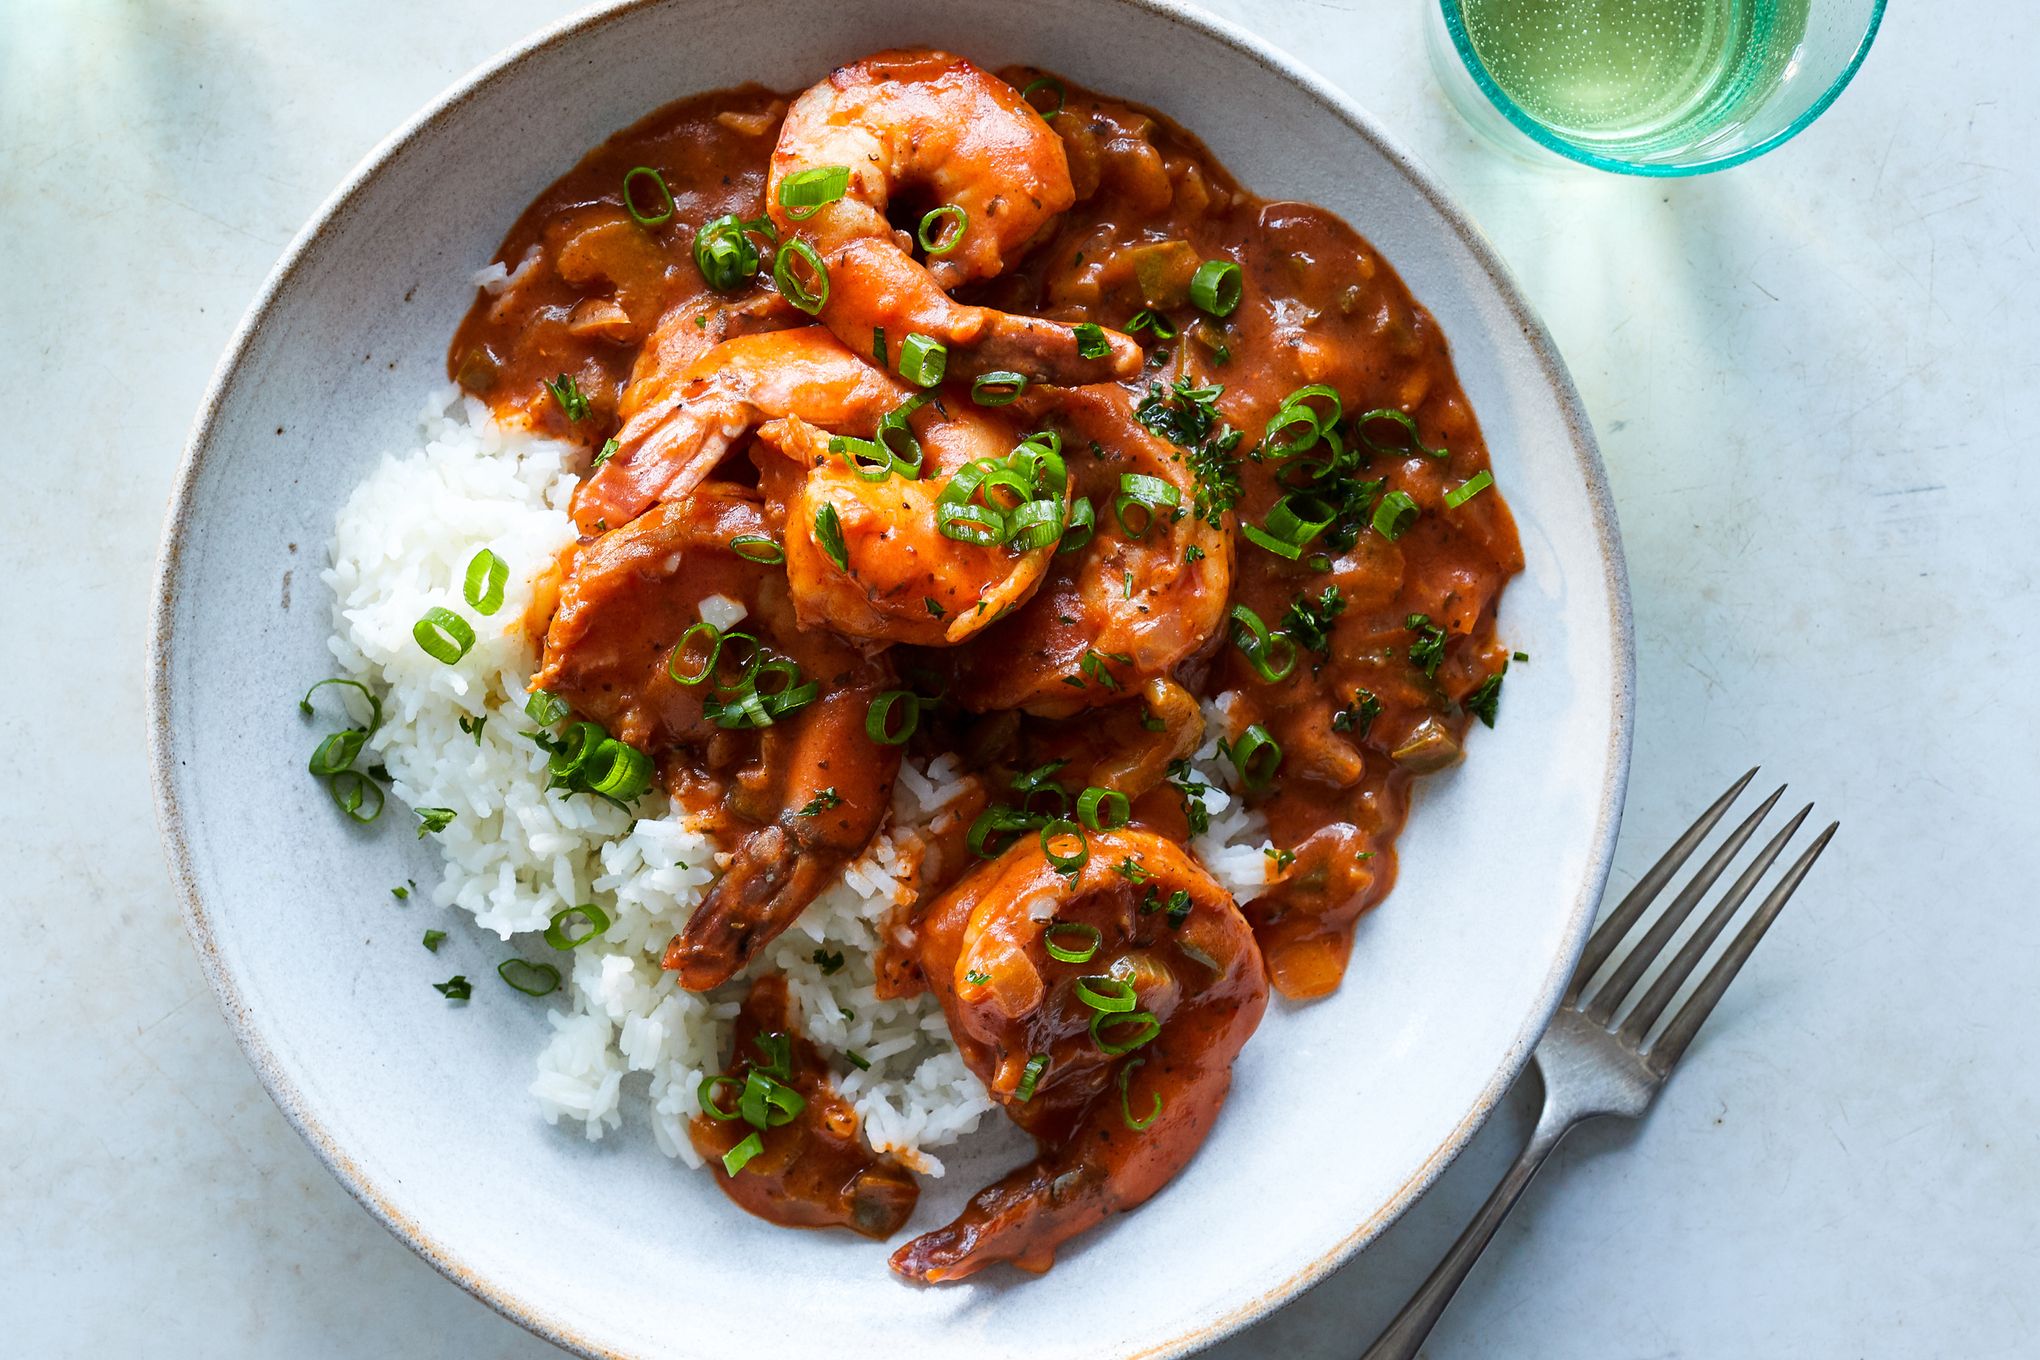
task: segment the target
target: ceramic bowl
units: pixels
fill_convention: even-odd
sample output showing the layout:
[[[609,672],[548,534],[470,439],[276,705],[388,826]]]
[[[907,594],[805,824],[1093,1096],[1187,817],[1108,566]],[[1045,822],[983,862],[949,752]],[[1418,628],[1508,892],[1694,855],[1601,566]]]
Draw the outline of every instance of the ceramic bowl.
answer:
[[[565,22],[471,75],[373,152],[292,244],[226,352],[192,435],[165,530],[151,666],[151,745],[163,832],[197,949],[248,1056],[288,1118],[363,1204],[448,1277],[538,1333],[586,1355],[710,1357],[728,1346],[844,1360],[1159,1357],[1194,1351],[1276,1307],[1348,1259],[1421,1193],[1478,1127],[1528,1058],[1573,964],[1603,886],[1628,764],[1631,664],[1626,585],[1608,491],[1584,413],[1552,344],[1487,244],[1408,155],[1326,82],[1243,32],[1161,0],[894,0],[882,7],[786,0],[632,4]],[[1534,658],[1512,674],[1498,730],[1475,729],[1467,763],[1423,785],[1403,843],[1400,886],[1363,924],[1343,990],[1312,1006],[1272,1006],[1209,1144],[1156,1200],[1070,1246],[1044,1278],[994,1271],[960,1287],[913,1288],[888,1275],[884,1248],[848,1235],[778,1230],[734,1210],[707,1177],[666,1160],[638,1121],[596,1144],[542,1121],[527,1093],[547,1008],[492,988],[455,1011],[427,986],[416,941],[424,923],[456,929],[433,968],[485,977],[495,954],[473,933],[392,903],[390,885],[428,874],[432,849],[387,823],[360,832],[337,816],[304,765],[310,739],[295,700],[327,667],[328,599],[317,578],[337,507],[383,449],[404,446],[482,265],[522,206],[589,148],[669,99],[750,81],[798,89],[838,62],[895,44],[939,44],[989,65],[1028,62],[1165,111],[1193,130],[1254,191],[1329,205],[1372,239],[1444,326],[1521,529],[1529,567],[1505,594],[1504,635]],[[1017,1150],[997,1136],[927,1189],[914,1228],[939,1222]]]

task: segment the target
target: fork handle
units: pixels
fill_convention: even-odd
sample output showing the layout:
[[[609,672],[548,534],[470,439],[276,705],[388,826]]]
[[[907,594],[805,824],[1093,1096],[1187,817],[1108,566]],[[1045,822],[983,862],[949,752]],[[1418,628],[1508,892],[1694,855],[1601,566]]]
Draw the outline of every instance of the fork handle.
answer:
[[[1456,1292],[1552,1150],[1578,1120],[1569,1112],[1562,1112],[1547,1104],[1525,1149],[1442,1260],[1361,1360],[1413,1360]]]

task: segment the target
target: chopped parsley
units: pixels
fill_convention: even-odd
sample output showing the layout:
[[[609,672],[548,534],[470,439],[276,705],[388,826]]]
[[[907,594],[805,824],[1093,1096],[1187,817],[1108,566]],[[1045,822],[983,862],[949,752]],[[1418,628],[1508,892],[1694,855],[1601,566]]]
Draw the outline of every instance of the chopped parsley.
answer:
[[[946,610],[938,601],[931,597],[924,597],[924,606],[932,617],[939,619],[945,616]]]
[[[619,439],[613,438],[608,439],[591,462],[589,469],[591,475],[597,471],[618,452],[620,445]]]
[[[1418,636],[1408,649],[1409,660],[1422,669],[1427,678],[1435,678],[1444,654],[1445,632],[1431,623],[1427,614],[1413,613],[1406,618],[1406,627]]]
[[[1191,912],[1191,900],[1187,889],[1178,889],[1171,893],[1167,899],[1162,899],[1157,888],[1150,885],[1139,909],[1144,914],[1150,914],[1156,911],[1164,911],[1168,925],[1173,929],[1180,927]]]
[[[1124,857],[1111,871],[1137,885],[1147,881],[1153,876],[1134,857]]]
[[[1465,702],[1464,707],[1491,729],[1495,726],[1500,694],[1504,676],[1503,672],[1498,671],[1486,678]]]
[[[440,832],[450,825],[457,815],[454,809],[434,807],[420,807],[412,810],[420,820],[417,836],[421,839],[427,834]]]
[[[1292,850],[1269,847],[1264,852],[1271,861],[1274,872],[1279,873],[1290,867],[1296,861],[1296,855]]]
[[[464,975],[455,975],[446,982],[433,984],[434,989],[450,1000],[465,1002],[470,999],[472,992],[472,985]]]
[[[1202,802],[1201,795],[1209,790],[1210,786],[1198,780],[1187,759],[1179,759],[1168,765],[1167,782],[1181,797],[1188,827],[1192,836],[1204,835],[1209,829],[1209,813]]]
[[[810,817],[819,815],[840,805],[844,801],[837,793],[834,787],[830,786],[819,791],[802,807],[796,815]]]
[[[1364,738],[1371,726],[1372,721],[1383,712],[1383,705],[1373,692],[1364,688],[1356,688],[1352,705],[1335,712],[1331,724],[1334,731],[1352,731],[1357,737]]]
[[[845,955],[840,951],[828,951],[818,948],[812,953],[812,959],[825,976],[832,975],[841,969],[845,963]]]
[[[1122,687],[1105,663],[1110,661],[1125,665],[1131,665],[1130,655],[1103,653],[1088,649],[1080,663],[1083,673],[1107,690],[1117,690]],[[1076,680],[1078,687],[1082,687],[1082,680]]]
[[[560,409],[570,421],[579,421],[589,413],[589,403],[573,376],[563,373],[552,380],[544,381],[543,385],[553,397]]]
[[[428,951],[435,952],[446,937],[446,931],[434,929],[429,929],[424,932],[422,940],[423,945]]]
[[[1333,621],[1347,606],[1338,585],[1328,585],[1314,601],[1306,592],[1295,596],[1283,618],[1281,627],[1298,645],[1323,657],[1329,654],[1330,641],[1329,634]]]
[[[1225,512],[1236,504],[1241,494],[1237,450],[1243,435],[1221,420],[1216,403],[1224,388],[1220,385],[1194,386],[1188,378],[1181,378],[1168,389],[1155,384],[1136,408],[1135,416],[1148,430],[1184,448],[1196,483],[1194,498],[1195,515],[1216,528]]]
[[[991,980],[989,975],[977,969],[972,969],[965,974],[965,981],[973,985],[984,985]]]

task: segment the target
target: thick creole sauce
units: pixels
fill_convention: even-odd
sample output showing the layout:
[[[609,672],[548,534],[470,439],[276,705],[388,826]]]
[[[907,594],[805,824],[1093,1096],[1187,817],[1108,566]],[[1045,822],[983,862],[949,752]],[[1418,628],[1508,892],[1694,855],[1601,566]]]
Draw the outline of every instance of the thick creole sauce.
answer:
[[[1200,827],[1185,757],[1196,745],[1199,700],[1212,702],[1274,848],[1267,887],[1241,905],[1275,990],[1294,999],[1325,995],[1339,984],[1358,917],[1389,893],[1412,780],[1457,761],[1472,718],[1492,718],[1510,653],[1495,631],[1499,593],[1523,562],[1514,527],[1440,329],[1367,242],[1325,209],[1252,197],[1183,129],[1132,105],[1073,90],[1050,124],[1063,144],[1076,197],[998,277],[955,290],[966,304],[1129,332],[1145,351],[1146,369],[1119,387],[1033,388],[1005,414],[1061,435],[1075,489],[1092,488],[1103,534],[1117,478],[1136,456],[1125,429],[1195,476],[1181,510],[1205,519],[1233,565],[1221,623],[1165,678],[1119,688],[1115,656],[1088,640],[1077,557],[1056,555],[1038,594],[1070,605],[1019,611],[955,645],[867,648],[932,703],[909,751],[955,750],[1000,798],[1016,773],[1058,760],[1072,788],[1100,784],[1128,791],[1134,824],[1179,844]],[[773,291],[770,264],[739,292],[712,293],[692,257],[695,228],[722,215],[759,219],[787,97],[745,88],[671,104],[606,143],[541,195],[516,222],[497,257],[505,271],[461,324],[448,357],[452,375],[501,413],[598,451],[618,431],[665,350],[696,356],[720,339],[811,324]],[[769,1176],[718,1178],[744,1206],[781,1222],[891,1228],[913,1203],[887,1166],[862,1153],[799,1041],[793,1051],[810,1114],[764,1135]],[[616,676],[644,675],[644,693],[602,691],[628,738],[695,720],[660,671],[686,615],[660,605],[617,648]],[[766,531],[785,511],[771,460],[742,437],[714,475],[740,487],[758,485]],[[742,1081],[755,1033],[791,1030],[783,989],[767,980],[745,1012],[732,1074]],[[883,789],[898,750],[839,741],[831,780]],[[1240,266],[1241,302],[1221,320],[1192,298],[1198,264],[1217,259]],[[647,226],[624,203],[625,174],[640,165],[658,170],[674,201],[670,218]],[[929,935],[920,948],[880,959],[888,991],[918,989],[930,955],[949,961],[961,945]],[[656,752],[673,791],[725,788],[686,747]],[[939,891],[975,861],[962,844],[947,847],[945,880],[922,885],[927,931],[941,930]],[[1242,525],[1280,542],[1283,513],[1328,522],[1291,554],[1261,546]],[[1066,705],[1015,678],[1046,660],[1065,670]],[[719,1156],[746,1126],[703,1117],[696,1143]],[[1223,993],[1201,1024],[1230,1034],[1227,1007],[1261,1004],[1250,988]],[[1111,947],[1153,950],[1155,927],[1116,905],[1132,926]],[[1010,1092],[1026,1051],[980,1052]],[[905,190],[891,204],[893,222],[911,228],[931,205]],[[970,1010],[946,976],[937,984],[955,1027]],[[1127,570],[1124,605],[1139,619],[1149,587]],[[1297,417],[1291,394],[1314,385],[1330,392],[1306,401],[1319,422]],[[1017,1246],[1006,1258],[1045,1266],[1053,1238],[1039,1251]],[[558,395],[564,378],[587,404],[575,419]],[[1181,616],[1185,597],[1155,593],[1153,609]],[[1226,577],[1199,573],[1196,551],[1178,589]],[[664,203],[641,185],[633,200],[641,214]],[[949,384],[943,400],[968,402],[968,384]],[[1103,1068],[1079,1081],[1087,1100]],[[1004,72],[1019,87],[1038,73]],[[868,761],[871,779],[843,773]]]

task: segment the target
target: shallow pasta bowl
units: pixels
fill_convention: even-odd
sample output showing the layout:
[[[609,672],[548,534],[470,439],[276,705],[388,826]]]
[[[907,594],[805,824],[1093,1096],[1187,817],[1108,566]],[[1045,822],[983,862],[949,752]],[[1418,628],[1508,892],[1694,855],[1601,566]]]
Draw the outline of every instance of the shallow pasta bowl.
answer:
[[[1243,33],[1159,0],[897,0],[882,13],[786,0],[632,4],[564,23],[470,76],[372,154],[293,243],[226,353],[195,427],[166,527],[151,662],[151,746],[164,835],[203,962],[251,1062],[306,1140],[369,1210],[449,1277],[536,1332],[587,1355],[710,1356],[734,1330],[779,1353],[870,1360],[941,1354],[1042,1359],[1183,1355],[1276,1307],[1347,1260],[1425,1189],[1478,1127],[1526,1060],[1572,967],[1603,885],[1627,772],[1631,670],[1626,584],[1605,480],[1580,403],[1550,342],[1485,242],[1404,152],[1324,82]],[[1158,1199],[1077,1244],[1040,1280],[999,1272],[957,1288],[913,1289],[888,1276],[883,1249],[846,1235],[775,1230],[734,1210],[708,1179],[667,1161],[633,1122],[599,1144],[544,1125],[525,1089],[547,1027],[544,1008],[495,989],[452,1012],[411,966],[421,918],[392,906],[388,886],[425,875],[432,849],[386,825],[362,832],[339,818],[303,767],[310,740],[294,700],[325,668],[329,603],[317,579],[336,509],[383,449],[410,444],[419,395],[442,378],[445,343],[472,295],[468,279],[532,196],[607,135],[675,97],[750,81],[797,89],[840,61],[903,42],[949,46],[987,65],[1027,62],[1168,112],[1259,194],[1325,203],[1370,237],[1444,326],[1521,529],[1529,567],[1504,596],[1503,634],[1534,657],[1512,677],[1503,723],[1474,735],[1466,764],[1423,785],[1403,844],[1400,887],[1363,925],[1345,987],[1315,1005],[1275,1008],[1238,1066],[1235,1092],[1207,1147]],[[940,1222],[1015,1149],[1000,1138],[929,1187],[915,1226]]]

